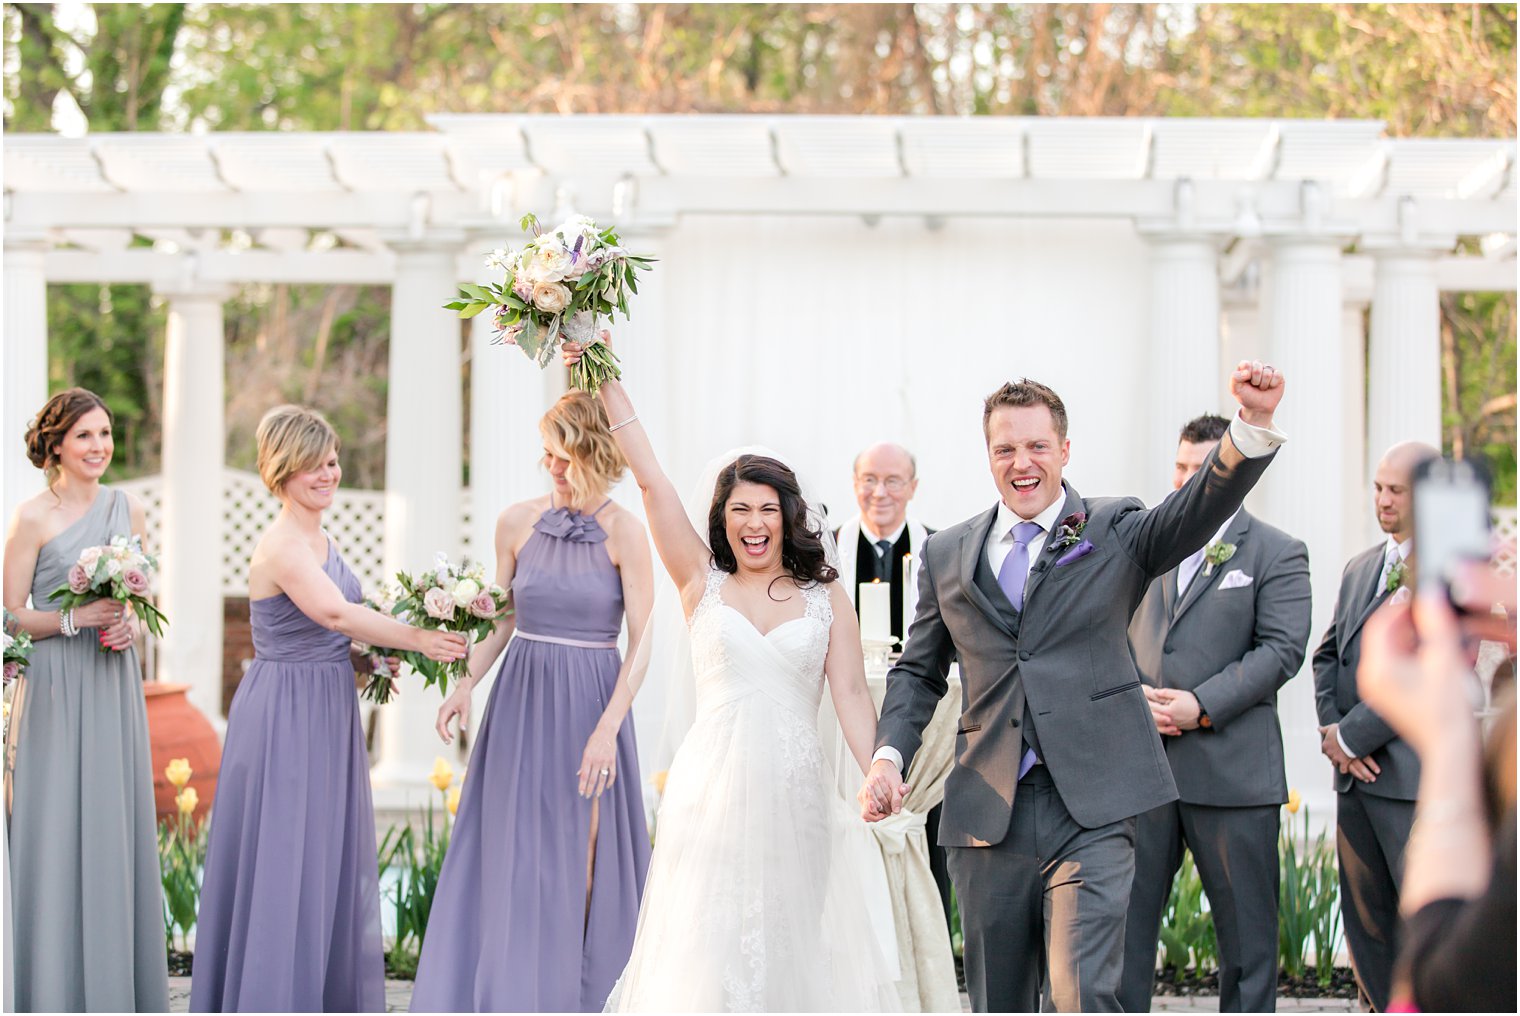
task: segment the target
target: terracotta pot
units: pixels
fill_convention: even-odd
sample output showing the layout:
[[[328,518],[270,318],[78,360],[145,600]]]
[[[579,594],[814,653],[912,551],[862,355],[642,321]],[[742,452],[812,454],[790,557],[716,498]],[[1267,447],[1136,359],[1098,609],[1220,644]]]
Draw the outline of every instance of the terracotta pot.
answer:
[[[192,771],[188,785],[195,788],[198,798],[195,815],[200,820],[209,813],[220,768],[221,744],[211,723],[185,696],[190,685],[149,682],[144,685],[150,739],[156,812],[160,818],[173,817],[178,813],[175,798],[178,791],[163,773],[172,758],[187,758]]]

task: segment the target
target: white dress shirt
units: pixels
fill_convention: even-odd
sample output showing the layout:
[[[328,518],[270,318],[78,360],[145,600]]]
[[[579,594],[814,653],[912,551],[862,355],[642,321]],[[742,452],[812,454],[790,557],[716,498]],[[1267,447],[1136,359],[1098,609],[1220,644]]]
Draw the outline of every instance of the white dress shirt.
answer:
[[[1053,527],[1059,523],[1065,503],[1064,489],[1051,504],[1033,519],[1025,520],[1000,501],[998,508],[998,518],[987,538],[986,555],[994,576],[998,575],[1006,557],[1013,549],[1012,527],[1022,521],[1032,521],[1041,526],[1041,533],[1028,543],[1028,558],[1031,570],[1038,558]],[[1229,431],[1233,446],[1247,459],[1265,456],[1287,441],[1286,435],[1276,428],[1262,428],[1246,423],[1238,413],[1230,424]],[[872,755],[872,762],[888,758],[901,771],[904,761],[899,750],[891,745],[883,745]]]
[[[1185,594],[1192,581],[1201,570],[1204,562],[1204,555],[1209,545],[1222,540],[1225,533],[1234,522],[1239,513],[1239,509],[1224,523],[1208,543],[1186,559],[1179,565],[1178,578],[1178,598]]]
[[[875,536],[869,523],[862,516],[860,524],[861,533],[872,546],[879,560],[884,556],[876,545],[882,540],[886,540],[890,546],[895,546],[907,527],[906,518],[892,533],[881,536]]]

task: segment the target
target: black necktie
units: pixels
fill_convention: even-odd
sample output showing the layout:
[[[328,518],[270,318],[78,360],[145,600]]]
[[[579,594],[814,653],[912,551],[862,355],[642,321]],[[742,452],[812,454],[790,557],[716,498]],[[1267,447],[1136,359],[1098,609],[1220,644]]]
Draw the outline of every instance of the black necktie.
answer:
[[[892,549],[892,543],[882,538],[874,543],[877,552],[876,569],[876,577],[884,582],[890,582],[892,576],[890,564],[890,556]]]

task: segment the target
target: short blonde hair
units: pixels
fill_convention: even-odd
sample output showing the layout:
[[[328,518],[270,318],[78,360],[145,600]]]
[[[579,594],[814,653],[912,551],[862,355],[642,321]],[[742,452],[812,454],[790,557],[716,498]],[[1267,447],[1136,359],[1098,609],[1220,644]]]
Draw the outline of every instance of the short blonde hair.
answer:
[[[576,502],[588,507],[590,501],[603,495],[621,479],[627,464],[610,431],[608,417],[600,401],[585,391],[571,391],[562,396],[540,420],[540,431],[549,452],[569,460],[567,479]]]
[[[336,432],[323,415],[314,409],[296,405],[282,405],[269,410],[260,421],[256,434],[258,471],[267,488],[278,496],[291,475],[316,467],[324,456],[340,449],[340,441]]]

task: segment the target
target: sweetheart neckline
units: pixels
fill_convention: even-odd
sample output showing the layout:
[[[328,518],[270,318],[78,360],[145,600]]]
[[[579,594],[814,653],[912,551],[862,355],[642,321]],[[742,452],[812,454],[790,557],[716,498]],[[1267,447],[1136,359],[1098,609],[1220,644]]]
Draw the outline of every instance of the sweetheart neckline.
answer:
[[[764,633],[760,631],[753,621],[736,608],[722,601],[721,595],[718,600],[719,606],[729,610],[745,622],[749,629],[762,639],[767,639],[776,632],[788,626],[802,621],[813,620],[822,625],[822,622],[805,614],[780,623]]]

